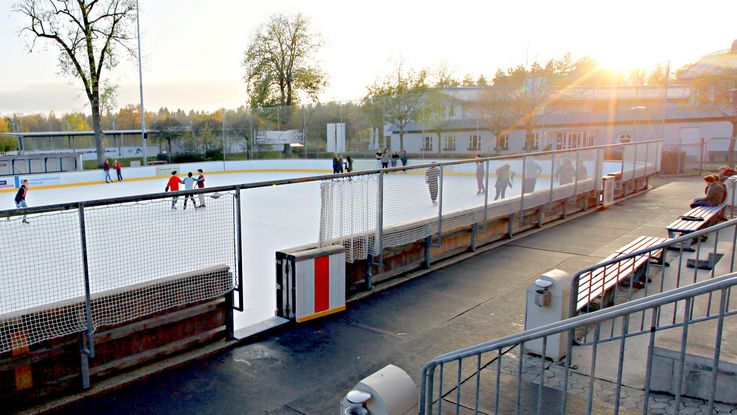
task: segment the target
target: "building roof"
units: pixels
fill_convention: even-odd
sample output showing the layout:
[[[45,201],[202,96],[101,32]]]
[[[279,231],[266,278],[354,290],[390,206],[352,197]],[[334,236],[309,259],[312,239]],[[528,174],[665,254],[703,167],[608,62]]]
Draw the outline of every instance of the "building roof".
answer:
[[[687,80],[704,73],[717,73],[724,70],[737,70],[737,40],[735,40],[730,49],[717,51],[702,57],[699,61],[689,67],[679,75],[679,79]]]
[[[95,135],[94,131],[50,131],[48,132],[22,132],[16,133],[10,132],[4,133],[0,133],[0,135],[15,137],[21,137],[25,138],[34,137],[62,137],[93,136]],[[135,130],[103,130],[103,135],[137,135],[142,133],[140,129]],[[145,134],[154,133],[158,133],[158,130],[147,129]]]

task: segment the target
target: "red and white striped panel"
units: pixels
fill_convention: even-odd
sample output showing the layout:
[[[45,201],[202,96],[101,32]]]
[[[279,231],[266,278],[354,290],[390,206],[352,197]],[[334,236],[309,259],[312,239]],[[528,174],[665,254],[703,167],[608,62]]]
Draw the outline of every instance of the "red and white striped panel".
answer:
[[[322,256],[297,261],[295,265],[296,271],[296,309],[295,318],[297,322],[302,322],[345,310],[345,253]]]

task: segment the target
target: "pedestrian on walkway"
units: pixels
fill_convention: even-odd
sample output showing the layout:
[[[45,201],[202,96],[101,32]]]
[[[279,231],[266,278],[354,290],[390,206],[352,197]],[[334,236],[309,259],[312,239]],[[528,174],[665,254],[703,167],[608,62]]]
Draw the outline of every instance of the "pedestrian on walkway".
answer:
[[[476,158],[476,169],[477,191],[477,195],[481,195],[485,192],[485,188],[484,184],[485,180],[485,161],[481,160],[481,155],[477,153]]]
[[[494,200],[500,199],[505,199],[505,194],[507,187],[512,188],[512,183],[510,177],[510,164],[505,164],[496,169],[496,173],[495,192]]]
[[[197,187],[201,189],[205,187],[205,178],[204,173],[202,169],[198,169],[199,177],[198,175],[197,182]],[[202,208],[206,207],[205,202],[205,198],[204,194],[200,193],[198,196],[200,203],[199,207]]]
[[[171,176],[168,181],[165,190],[166,192],[170,191],[175,192],[179,191],[179,184],[184,182],[177,176],[177,171],[172,171]],[[172,203],[171,208],[175,211],[178,198],[179,196],[175,194],[172,198]]]
[[[19,209],[27,208],[26,199],[27,194],[29,189],[29,180],[25,179],[22,183],[17,193],[16,192],[15,200],[16,208]],[[30,223],[26,220],[26,215],[23,216],[22,222],[26,224]]]
[[[381,150],[382,149],[378,149],[375,154],[376,162],[376,169],[381,169],[382,166],[381,161],[382,161],[383,153]]]
[[[123,181],[122,172],[122,168],[120,162],[117,160],[115,160],[114,164],[114,168],[116,171],[117,177],[117,181],[119,182]]]
[[[109,161],[107,160],[105,160],[103,164],[103,168],[105,175],[105,182],[108,183],[112,183],[112,180],[110,175],[110,171],[111,167]]]
[[[195,185],[198,181],[198,179],[194,178],[192,172],[189,172],[183,181],[184,187],[185,185],[185,190],[189,191],[194,189]],[[183,209],[187,210],[186,209],[188,200],[191,200],[193,206],[197,210],[197,205],[195,202],[193,194],[190,193],[185,195],[184,205]]]
[[[438,190],[438,186],[439,182],[440,172],[439,168],[435,164],[435,162],[433,162],[430,168],[426,172],[425,178],[433,205],[437,205]]]
[[[397,164],[400,158],[399,154],[397,152],[393,152],[391,158],[391,167],[393,168],[397,167]]]
[[[407,166],[408,160],[407,151],[405,150],[403,150],[400,159],[401,162],[403,167],[405,167]],[[406,173],[406,169],[402,171],[405,173]]]

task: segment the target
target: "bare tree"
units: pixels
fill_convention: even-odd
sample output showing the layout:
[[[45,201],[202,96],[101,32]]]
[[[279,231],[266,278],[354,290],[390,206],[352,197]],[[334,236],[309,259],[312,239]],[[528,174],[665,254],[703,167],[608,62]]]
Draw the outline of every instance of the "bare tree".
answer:
[[[319,35],[311,30],[309,19],[300,13],[292,16],[281,14],[273,16],[256,30],[247,49],[243,63],[246,70],[245,80],[251,108],[277,105],[288,106],[297,102],[296,92],[305,92],[314,102],[327,83],[327,77],[317,64],[315,58],[322,44]]]
[[[135,0],[22,0],[13,5],[15,11],[25,16],[28,24],[21,29],[22,34],[27,34],[31,37],[29,51],[33,51],[37,40],[49,41],[59,50],[59,68],[61,73],[78,78],[82,81],[91,109],[98,163],[102,164],[105,157],[101,124],[101,97],[103,74],[104,69],[112,69],[118,62],[118,51],[122,49],[129,53],[135,54],[129,43],[132,39],[131,30],[135,12]]]
[[[436,134],[438,139],[438,148],[441,152],[443,148],[441,139],[443,133],[449,126],[452,120],[450,106],[455,104],[455,100],[441,90],[436,89],[426,91],[423,97],[422,102],[418,116],[418,120]]]
[[[417,119],[422,109],[424,93],[427,89],[427,82],[428,74],[426,70],[415,71],[405,69],[403,63],[399,62],[394,69],[392,74],[388,76],[382,81],[377,82],[367,87],[368,92],[363,101],[376,103],[376,107],[381,107],[385,117],[385,121],[391,123],[399,129],[400,151],[404,150],[404,135],[409,124]]]
[[[479,102],[479,117],[485,129],[491,132],[497,140],[500,135],[505,134],[514,126],[514,119],[512,111],[513,91],[506,87],[487,87],[480,93]],[[494,148],[498,153],[500,149],[497,144]]]
[[[734,165],[734,159],[735,145],[737,141],[737,70],[730,68],[720,68],[715,70],[703,71],[695,76],[691,80],[691,86],[693,98],[696,107],[702,110],[719,113],[723,116],[725,120],[731,124],[732,129],[728,146],[727,163],[730,167]]]

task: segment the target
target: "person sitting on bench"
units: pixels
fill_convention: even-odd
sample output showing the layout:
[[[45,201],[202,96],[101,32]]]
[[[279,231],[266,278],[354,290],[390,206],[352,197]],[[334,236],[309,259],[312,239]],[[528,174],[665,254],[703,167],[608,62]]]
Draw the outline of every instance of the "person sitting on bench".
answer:
[[[713,175],[708,175],[703,178],[707,185],[706,194],[705,198],[698,198],[694,199],[690,206],[691,208],[702,207],[712,207],[717,206],[722,203],[725,192],[724,188]]]

